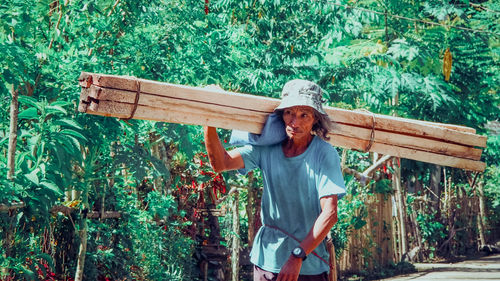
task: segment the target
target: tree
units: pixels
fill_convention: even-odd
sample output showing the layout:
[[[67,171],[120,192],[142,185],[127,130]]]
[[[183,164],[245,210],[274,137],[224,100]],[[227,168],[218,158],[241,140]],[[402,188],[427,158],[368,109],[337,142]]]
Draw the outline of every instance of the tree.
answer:
[[[16,0],[0,4],[0,106],[8,107],[13,88],[19,93],[20,109],[15,159],[16,169],[14,184],[2,176],[0,181],[5,187],[0,194],[1,203],[24,201],[26,205],[15,219],[17,226],[11,258],[2,260],[2,266],[10,268],[15,276],[31,277],[50,260],[44,253],[66,255],[67,264],[54,263],[58,275],[73,276],[76,268],[76,253],[61,246],[47,246],[45,234],[54,232],[54,223],[61,229],[74,229],[71,220],[88,224],[88,240],[85,266],[81,272],[88,279],[109,276],[115,278],[188,279],[197,274],[192,268],[193,241],[188,220],[194,220],[190,210],[200,193],[187,188],[194,182],[197,187],[214,179],[204,174],[199,155],[203,150],[201,130],[197,127],[132,120],[128,122],[75,113],[79,92],[77,81],[80,71],[125,75],[194,86],[217,84],[228,90],[277,97],[286,80],[301,78],[317,81],[326,91],[327,104],[348,108],[364,108],[378,113],[471,126],[486,135],[484,124],[498,117],[498,24],[496,19],[500,5],[493,0],[478,4],[465,1],[359,1],[355,3],[326,1],[208,1],[150,1],[108,0],[24,1]],[[97,210],[104,202],[106,209],[126,212],[120,221],[95,221],[76,216],[49,215],[52,205],[63,204],[82,210]],[[498,147],[496,138],[490,138],[484,157],[490,167],[484,178],[486,205],[497,213],[498,194],[495,190]],[[432,166],[412,161],[401,161],[403,186],[416,190],[429,185]],[[344,218],[343,229],[363,227],[363,198],[370,195],[362,194],[353,178],[345,176],[354,199],[350,204],[340,204],[346,210],[358,210],[360,215]],[[10,118],[5,110],[0,115],[0,169],[7,175],[7,133]],[[427,213],[421,219],[421,226],[432,226],[435,232],[450,232],[444,218]],[[348,152],[345,164],[354,169],[363,169],[370,165],[369,157],[364,153]],[[447,169],[446,179],[453,175],[453,187],[459,190],[467,183],[467,176],[458,171]],[[54,237],[78,247],[80,237]],[[186,191],[186,201],[171,196],[178,188]],[[159,159],[151,151],[158,143],[165,151]],[[31,250],[40,256],[30,263],[25,262]],[[94,149],[96,154],[88,164],[83,156]],[[162,192],[155,190],[159,176],[164,178]],[[229,173],[224,180],[246,182]],[[392,168],[375,172],[389,178]],[[389,193],[388,184],[379,184],[377,188]],[[0,225],[7,227],[7,216],[2,215]],[[489,223],[498,224],[498,216],[493,214]],[[152,245],[167,251],[149,251]],[[396,95],[400,100],[395,107],[391,101]],[[337,236],[348,240],[346,231]],[[437,238],[432,247],[443,241]],[[444,228],[435,227],[438,221]]]

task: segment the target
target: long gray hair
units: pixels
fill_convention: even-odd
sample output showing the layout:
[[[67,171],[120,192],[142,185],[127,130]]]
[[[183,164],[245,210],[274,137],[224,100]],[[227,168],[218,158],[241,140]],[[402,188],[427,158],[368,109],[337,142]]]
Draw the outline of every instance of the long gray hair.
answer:
[[[316,110],[314,110],[314,113],[316,121],[312,128],[313,133],[318,136],[322,139],[326,141],[329,141],[328,133],[335,128],[335,124],[330,118],[328,114],[322,114],[320,113]]]

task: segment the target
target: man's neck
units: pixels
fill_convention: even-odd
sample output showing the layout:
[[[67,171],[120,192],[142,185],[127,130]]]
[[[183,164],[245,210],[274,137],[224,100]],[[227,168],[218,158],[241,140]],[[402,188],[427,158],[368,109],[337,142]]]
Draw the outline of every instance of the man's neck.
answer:
[[[312,141],[313,139],[313,135],[308,135],[308,137],[301,140],[291,138],[287,138],[284,142],[282,146],[283,152],[286,157],[294,157],[299,155],[305,152]]]

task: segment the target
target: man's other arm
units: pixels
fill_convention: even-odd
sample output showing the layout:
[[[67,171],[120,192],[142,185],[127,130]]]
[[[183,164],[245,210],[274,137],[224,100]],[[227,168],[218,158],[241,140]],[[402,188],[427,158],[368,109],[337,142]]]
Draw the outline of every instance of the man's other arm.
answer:
[[[218,173],[224,171],[241,169],[245,167],[243,159],[240,153],[236,150],[227,151],[222,145],[215,127],[204,127],[205,144],[210,163],[214,171]]]

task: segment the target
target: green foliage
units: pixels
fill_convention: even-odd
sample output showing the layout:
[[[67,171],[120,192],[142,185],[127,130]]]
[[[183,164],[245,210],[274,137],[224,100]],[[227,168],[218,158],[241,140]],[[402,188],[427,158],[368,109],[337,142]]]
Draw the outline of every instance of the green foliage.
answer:
[[[487,210],[489,210],[487,218],[486,218],[490,225],[497,227],[500,225],[500,181],[500,166],[490,166],[486,169],[484,177],[486,178],[485,183],[486,183],[483,188],[484,190],[484,198],[489,198],[486,201]],[[494,232],[494,230],[488,230],[488,232]]]
[[[122,222],[91,222],[88,259],[86,274],[90,279],[106,275],[115,278],[190,279],[190,252],[194,243],[182,234],[184,219],[190,216],[174,209],[192,206],[178,204],[182,200],[164,195],[178,187],[182,189],[194,182],[197,186],[211,181],[196,158],[203,149],[202,131],[199,127],[132,120],[128,124],[114,119],[75,113],[79,92],[77,81],[80,71],[116,74],[189,85],[219,84],[227,90],[278,97],[283,84],[290,79],[303,78],[317,81],[325,90],[326,103],[345,108],[364,108],[380,113],[470,126],[485,134],[484,123],[500,116],[498,88],[499,37],[485,33],[471,33],[441,26],[426,25],[389,17],[386,26],[383,16],[356,9],[347,9],[329,1],[210,1],[207,15],[201,1],[136,1],[124,0],[29,1],[13,0],[0,3],[0,107],[8,108],[12,90],[20,92],[19,137],[16,156],[16,179],[12,183],[5,178],[9,119],[7,110],[0,111],[0,169],[0,203],[23,201],[27,205],[14,217],[17,228],[12,258],[1,263],[17,272],[34,272],[24,261],[28,252],[40,253],[42,233],[54,223],[63,225],[66,232],[74,228],[68,220],[50,217],[49,210],[55,204],[76,204],[77,208],[97,208],[105,197],[107,210],[121,210],[127,214]],[[487,9],[476,8],[467,1],[386,1],[361,0],[351,5],[454,25],[499,32],[497,14],[489,11],[500,11],[500,4],[495,1],[480,3]],[[373,190],[363,190],[350,176],[346,176],[349,194],[340,203],[339,222],[334,230],[337,249],[341,250],[347,241],[350,229],[364,227],[367,211],[362,201],[376,192],[387,194],[392,191],[388,179],[378,182]],[[498,137],[491,136],[483,156],[489,167],[484,186],[493,221],[498,221]],[[151,155],[151,134],[157,134],[169,147],[167,163]],[[442,235],[443,227],[436,224],[432,215],[422,214],[418,221],[425,229],[427,242],[436,234]],[[346,161],[351,169],[364,170],[372,163],[366,154],[349,152]],[[451,78],[446,82],[442,76],[443,54],[448,47],[453,57]],[[72,190],[89,194],[88,202],[65,202],[63,193]],[[419,170],[425,179],[429,171],[428,166],[405,161],[408,170]],[[56,263],[58,274],[72,275],[77,264],[60,265]],[[161,176],[166,184],[163,196],[153,191],[155,179]],[[229,174],[225,177],[229,182],[246,183],[246,179]],[[58,237],[74,246],[73,237]],[[9,221],[4,216],[0,225],[5,229]],[[158,225],[156,219],[164,219],[164,225]]]
[[[168,169],[162,161],[151,155],[150,151],[146,150],[143,146],[139,145],[123,145],[115,148],[116,154],[114,158],[114,164],[119,167],[124,165],[128,166],[133,175],[137,181],[142,181],[148,176],[148,172],[151,171],[153,178],[157,178],[163,176],[168,179],[170,175]]]
[[[437,220],[435,214],[429,214],[423,213],[425,214],[418,214],[416,218],[417,223],[421,232],[423,242],[428,243],[430,251],[429,258],[434,258],[435,253],[436,249],[435,246],[437,242],[446,237],[445,230],[445,226]]]
[[[192,270],[191,257],[193,249],[193,241],[182,233],[183,224],[171,218],[175,215],[181,215],[177,209],[175,199],[171,196],[164,196],[152,190],[144,201],[148,204],[148,209],[133,209],[118,222],[114,223],[102,223],[92,222],[89,229],[90,238],[90,249],[89,262],[86,268],[86,276],[100,275],[114,280],[126,278],[132,278],[152,280],[190,280],[190,274]],[[134,197],[127,197],[120,203],[125,204],[134,204]]]
[[[408,262],[404,261],[399,261],[401,262],[395,263],[391,262],[388,266],[380,267],[382,266],[376,266],[372,269],[368,270],[362,270],[359,274],[360,280],[378,280],[391,277],[397,275],[403,275],[417,272],[417,271],[414,265]],[[357,276],[352,277],[358,277]]]
[[[485,157],[484,161],[486,162],[489,167],[499,167],[500,165],[500,135],[489,135],[488,138],[487,142],[487,146],[484,151]]]

